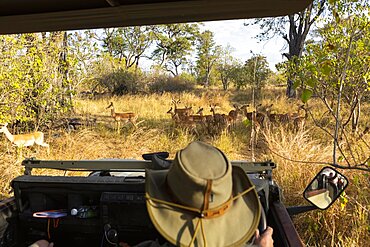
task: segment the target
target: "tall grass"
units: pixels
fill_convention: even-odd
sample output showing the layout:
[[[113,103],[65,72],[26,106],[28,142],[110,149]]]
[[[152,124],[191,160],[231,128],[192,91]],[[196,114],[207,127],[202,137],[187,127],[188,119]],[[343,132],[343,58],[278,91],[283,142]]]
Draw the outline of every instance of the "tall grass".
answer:
[[[96,100],[76,100],[75,105],[76,112],[83,115],[88,114],[109,116],[110,111],[106,108],[110,102],[114,102],[116,112],[132,111],[139,115],[138,122],[143,121],[136,130],[129,124],[123,126],[119,133],[114,130],[114,123],[100,123],[93,127],[85,127],[73,132],[55,130],[47,133],[46,140],[50,145],[50,153],[41,147],[34,147],[23,150],[23,157],[36,157],[40,159],[78,159],[127,158],[141,159],[143,153],[159,151],[169,151],[172,158],[176,151],[184,147],[193,140],[201,140],[212,144],[223,150],[231,160],[250,160],[252,155],[248,147],[249,143],[250,129],[240,123],[231,131],[222,133],[216,136],[210,136],[204,133],[199,134],[174,126],[170,115],[166,113],[170,108],[172,98],[181,99],[181,106],[192,106],[195,111],[200,107],[204,107],[204,114],[210,114],[208,105],[216,103],[219,105],[218,113],[228,113],[232,108],[233,103],[245,104],[250,102],[250,95],[249,91],[231,92],[225,93],[219,90],[207,91],[197,90],[191,93],[173,94],[130,95]],[[259,139],[255,156],[262,161],[271,159],[277,164],[277,168],[274,172],[274,178],[283,189],[284,197],[284,203],[288,205],[300,205],[307,204],[303,198],[302,193],[305,187],[322,166],[314,163],[294,162],[299,161],[311,162],[316,161],[332,162],[332,145],[330,139],[324,136],[321,130],[314,128],[310,121],[303,130],[293,131],[281,126],[264,129]],[[332,207],[325,211],[314,211],[294,217],[295,224],[304,242],[309,246],[367,246],[370,241],[370,225],[369,218],[370,203],[369,176],[365,173],[354,171],[341,171],[350,179],[350,184],[346,192],[347,203],[343,200],[337,201]],[[2,174],[0,181],[2,185],[1,196],[5,197],[13,195],[9,184],[11,179],[23,173],[20,159],[17,159],[16,149],[3,137],[0,147],[0,169]],[[266,90],[260,101],[263,105],[274,104],[272,110],[280,113],[295,112],[300,102],[294,101],[287,101],[282,97],[275,96],[284,90],[277,89]],[[45,174],[62,174],[57,171],[42,170],[34,172]],[[362,157],[370,152],[365,147]],[[314,107],[321,109],[316,101]],[[365,111],[369,111],[367,107],[363,107]],[[370,138],[365,136],[367,142]],[[73,171],[68,174],[73,175]]]
[[[370,242],[370,203],[369,174],[351,170],[340,171],[349,179],[350,186],[346,189],[346,194],[333,204],[330,208],[325,211],[314,211],[299,215],[293,218],[296,227],[307,246],[367,246]],[[308,204],[303,198],[303,190],[322,167],[318,162],[331,162],[332,158],[332,147],[325,138],[320,140],[315,138],[314,129],[300,130],[297,132],[290,131],[285,128],[281,127],[271,128],[264,131],[267,153],[266,157],[272,157],[272,160],[277,163],[277,168],[274,172],[274,177],[278,183],[282,188],[286,205],[303,205]]]

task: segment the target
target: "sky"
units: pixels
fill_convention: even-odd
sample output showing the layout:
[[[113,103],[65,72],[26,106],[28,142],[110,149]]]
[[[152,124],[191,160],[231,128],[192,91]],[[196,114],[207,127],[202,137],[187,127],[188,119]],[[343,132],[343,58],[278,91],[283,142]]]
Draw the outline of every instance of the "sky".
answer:
[[[205,22],[201,22],[205,25],[200,25],[201,31],[208,30],[213,31],[216,44],[225,47],[229,44],[234,50],[233,55],[242,62],[244,62],[252,56],[251,50],[255,54],[260,54],[266,57],[270,68],[272,71],[276,71],[275,64],[284,61],[284,59],[281,54],[283,54],[286,43],[281,37],[277,37],[268,41],[260,41],[254,37],[261,32],[258,25],[244,26],[245,19],[239,20],[213,21]],[[141,67],[145,70],[149,72],[153,61],[143,58],[141,61]]]
[[[261,32],[258,25],[250,26],[244,26],[244,20],[229,20],[225,21],[220,21],[204,22],[203,30],[209,30],[214,33],[215,39],[217,45],[227,46],[228,44],[235,49],[233,55],[243,61],[245,61],[251,57],[251,51],[255,54],[259,54],[264,55],[269,63],[270,67],[273,71],[276,71],[275,64],[283,61],[284,59],[281,54],[284,52],[283,47],[286,51],[285,42],[281,37],[277,37],[271,40],[260,42],[254,37]]]

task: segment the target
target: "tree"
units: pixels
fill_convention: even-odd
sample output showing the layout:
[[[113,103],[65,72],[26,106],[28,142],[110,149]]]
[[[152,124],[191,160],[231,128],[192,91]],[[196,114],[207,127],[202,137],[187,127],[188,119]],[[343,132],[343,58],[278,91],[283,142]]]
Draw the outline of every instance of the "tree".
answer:
[[[122,33],[124,33],[123,32],[122,28],[105,28],[103,32],[103,37],[101,40],[103,43],[103,48],[105,48],[105,51],[113,57],[117,58],[120,62],[124,57],[124,54],[126,50],[127,46],[126,42],[124,41]]]
[[[256,88],[258,92],[262,89],[266,80],[271,73],[271,71],[269,68],[268,63],[266,57],[261,55],[256,54],[252,54],[254,55],[244,63],[243,69],[245,72],[246,76],[245,80],[240,80],[237,85],[238,87],[242,87],[247,85],[248,84],[252,85]]]
[[[238,62],[232,55],[233,48],[229,46],[222,48],[220,48],[220,57],[217,63],[217,69],[219,73],[222,84],[225,91],[229,88],[230,83],[236,77],[235,72],[237,71],[236,68],[237,68],[239,64]]]
[[[288,60],[294,62],[301,57],[307,36],[312,26],[324,11],[326,8],[326,0],[316,0],[304,10],[298,13],[282,17],[256,19],[252,24],[258,24],[263,31],[257,37],[261,40],[267,40],[276,35],[280,36],[287,42],[288,48],[288,52],[283,54]],[[292,77],[287,77],[287,85],[286,96],[291,98],[296,96],[296,92],[294,87]]]
[[[125,56],[126,62],[126,69],[134,65],[137,69],[139,64],[139,60],[143,55],[145,51],[149,48],[153,41],[153,35],[151,26],[138,26],[134,27],[127,27],[123,28],[124,32],[123,33],[125,40],[127,43],[127,56]]]
[[[368,3],[356,2],[340,5],[338,9],[338,15],[347,17],[343,19],[338,18],[335,14],[326,25],[318,31],[320,40],[314,42],[306,47],[307,51],[303,55],[297,62],[291,64],[291,70],[295,71],[296,86],[303,87],[302,101],[307,102],[313,93],[318,96],[326,107],[328,113],[325,117],[331,117],[334,121],[334,125],[321,125],[321,118],[313,118],[316,124],[333,138],[333,163],[336,164],[342,159],[350,167],[369,169],[370,157],[364,162],[359,160],[356,146],[361,138],[361,133],[357,134],[357,138],[355,138],[360,118],[361,110],[361,103],[364,96],[369,94],[370,82],[370,20],[368,14],[370,9]],[[348,129],[345,127],[351,122],[351,134],[347,134]],[[345,141],[345,148],[340,144],[340,140]],[[337,148],[340,153],[340,159],[336,156]]]
[[[198,81],[202,82],[205,87],[208,87],[210,83],[211,74],[215,64],[220,55],[220,46],[215,46],[214,35],[211,31],[208,30],[201,33],[198,38],[197,47],[197,54],[196,69],[197,73]]]
[[[2,93],[0,101],[0,106],[1,110],[0,119],[3,122],[19,122],[24,126],[35,128],[44,125],[57,118],[61,114],[70,109],[70,102],[63,100],[69,97],[69,86],[70,80],[64,76],[68,68],[68,64],[64,58],[68,47],[65,42],[65,33],[56,33],[28,34],[1,36],[0,49],[1,49],[0,58],[1,63],[0,78],[0,89]]]
[[[193,45],[199,32],[199,28],[198,24],[168,24],[154,27],[154,34],[156,43],[156,47],[152,54],[152,58],[157,61],[158,65],[162,67],[169,72],[174,76],[179,75],[179,67],[187,62],[187,57],[193,49]]]
[[[96,58],[100,56],[100,48],[96,40],[96,32],[93,30],[86,30],[80,31],[68,32],[68,54],[67,59],[69,66],[69,78],[74,78],[71,81],[71,90],[75,92],[81,90],[90,90],[94,86],[88,85],[91,80],[90,79],[96,75],[89,74],[89,73],[92,66],[96,60]]]
[[[103,47],[105,47],[107,52],[121,61],[124,60],[125,66],[126,69],[131,67],[135,65],[137,70],[140,58],[144,55],[145,51],[149,48],[153,41],[153,35],[151,26],[136,26],[134,27],[128,27],[109,29],[104,29]]]

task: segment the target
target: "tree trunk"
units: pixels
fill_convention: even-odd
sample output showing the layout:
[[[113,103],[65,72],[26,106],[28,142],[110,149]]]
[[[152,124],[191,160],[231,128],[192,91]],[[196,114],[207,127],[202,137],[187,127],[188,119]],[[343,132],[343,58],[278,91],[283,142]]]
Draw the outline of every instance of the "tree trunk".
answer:
[[[178,65],[175,65],[175,76],[178,76],[179,74],[178,69]]]
[[[72,110],[73,110],[72,101],[72,90],[71,85],[68,79],[68,73],[69,71],[67,58],[68,54],[68,35],[66,31],[65,31],[61,33],[62,39],[62,45],[60,53],[59,66],[59,70],[62,76],[62,86],[64,90],[66,98],[68,99],[63,99],[63,105],[67,104],[72,106]]]
[[[206,79],[204,83],[205,87],[207,87],[208,89],[209,85],[210,79],[209,73],[206,74]]]
[[[226,91],[227,91],[228,87],[228,80],[227,79],[223,79],[222,82],[223,86],[223,90]]]
[[[296,89],[295,91],[293,84],[294,86],[294,83],[292,79],[290,78],[287,79],[287,83],[286,96],[289,98],[295,98],[296,96]]]
[[[357,132],[358,130],[358,124],[360,116],[361,110],[361,103],[360,98],[356,99],[358,100],[356,108],[353,113],[352,119],[351,124],[352,122],[352,130],[353,132]]]

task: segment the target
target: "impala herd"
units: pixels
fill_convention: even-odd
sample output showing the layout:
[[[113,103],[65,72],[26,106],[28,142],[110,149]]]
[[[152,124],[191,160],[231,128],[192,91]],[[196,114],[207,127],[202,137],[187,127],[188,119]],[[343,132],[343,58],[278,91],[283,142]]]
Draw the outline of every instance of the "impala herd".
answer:
[[[251,126],[251,131],[250,146],[254,145],[256,146],[260,129],[278,124],[287,126],[296,130],[303,128],[308,115],[306,109],[303,105],[298,107],[297,112],[280,114],[276,113],[272,113],[272,108],[273,104],[264,107],[260,105],[253,107],[253,111],[249,111],[251,105],[243,105],[239,106],[235,104],[232,106],[235,108],[226,113],[218,113],[217,110],[220,107],[216,104],[210,104],[209,107],[210,114],[204,114],[204,108],[199,107],[196,114],[190,105],[183,108],[179,108],[180,100],[172,99],[171,106],[167,113],[170,114],[175,126],[189,129],[199,135],[198,131],[201,130],[210,135],[218,134],[224,131],[227,132],[233,129],[239,121]],[[25,146],[31,146],[35,144],[49,148],[48,144],[44,142],[44,135],[41,131],[27,134],[12,135],[7,128],[7,123],[0,128],[0,133],[4,133],[8,140],[14,145],[21,148]],[[112,101],[107,108],[111,110],[110,117],[114,120],[117,125],[117,130],[119,131],[121,122],[126,123],[131,123],[136,128],[139,123],[136,122],[138,118],[138,114],[131,112],[116,112]],[[302,109],[305,113],[303,116],[301,112]]]
[[[204,108],[199,107],[199,108],[195,114],[192,106],[179,107],[181,100],[172,98],[171,106],[167,113],[170,114],[173,121],[176,127],[185,128],[199,135],[199,130],[212,136],[220,133],[224,131],[227,132],[235,128],[236,124],[244,119],[248,119],[247,123],[251,126],[250,146],[256,146],[260,130],[269,126],[284,125],[295,130],[303,128],[308,115],[306,110],[302,104],[298,107],[297,112],[280,114],[278,113],[272,113],[273,104],[266,106],[258,105],[251,111],[248,110],[252,107],[248,104],[239,106],[235,104],[232,106],[235,108],[226,113],[218,113],[217,110],[220,107],[216,104],[210,104],[209,107],[210,114],[206,115],[204,113]],[[137,129],[137,125],[136,121],[138,117],[137,113],[129,112],[119,113],[115,111],[113,103],[112,101],[106,109],[111,109],[111,116],[118,125],[117,130],[119,130],[119,126],[121,122],[130,123]],[[304,115],[300,114],[302,110],[306,111]]]
[[[180,100],[174,100],[173,98],[171,108],[166,112],[170,115],[176,126],[188,128],[197,133],[199,128],[212,135],[225,131],[230,131],[235,127],[237,123],[243,121],[243,119],[248,119],[247,123],[251,126],[251,131],[250,146],[256,145],[259,133],[261,128],[265,128],[269,126],[284,125],[295,130],[303,128],[308,115],[306,110],[303,105],[298,107],[297,112],[280,114],[278,113],[272,113],[272,108],[273,104],[264,107],[261,105],[256,106],[253,111],[248,111],[251,107],[248,104],[240,106],[233,104],[234,108],[227,113],[217,113],[218,104],[209,104],[211,114],[207,115],[204,115],[204,108],[199,108],[195,115],[191,106],[186,106],[183,108],[179,108]],[[306,111],[304,115],[300,114],[302,110]]]

